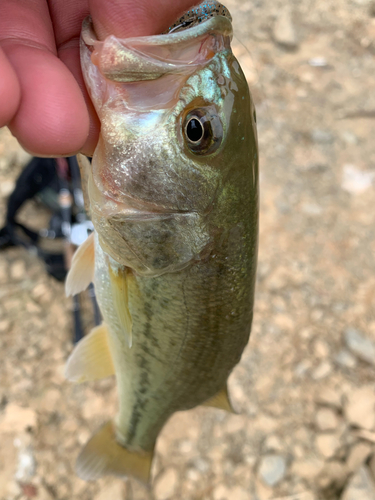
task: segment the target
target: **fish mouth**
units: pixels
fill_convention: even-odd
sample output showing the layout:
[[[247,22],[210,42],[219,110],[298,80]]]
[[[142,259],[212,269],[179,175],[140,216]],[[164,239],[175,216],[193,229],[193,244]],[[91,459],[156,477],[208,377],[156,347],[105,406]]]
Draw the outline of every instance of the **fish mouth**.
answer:
[[[126,195],[121,194],[121,200],[116,199],[107,193],[102,193],[96,185],[92,175],[90,175],[89,180],[88,187],[91,204],[91,210],[99,216],[118,221],[135,220],[158,219],[178,215],[195,213],[195,210],[189,210],[176,208],[164,207],[154,203],[142,200]]]
[[[216,2],[208,2],[189,11],[164,33],[159,35],[136,37],[119,39],[112,35],[101,41],[96,36],[91,18],[86,18],[82,27],[82,43],[90,55],[91,60],[105,78],[112,81],[125,83],[159,79],[163,75],[179,74],[190,74],[198,67],[204,65],[218,53],[228,49],[233,35],[231,17],[227,9]],[[85,66],[85,56],[82,57],[83,65]]]

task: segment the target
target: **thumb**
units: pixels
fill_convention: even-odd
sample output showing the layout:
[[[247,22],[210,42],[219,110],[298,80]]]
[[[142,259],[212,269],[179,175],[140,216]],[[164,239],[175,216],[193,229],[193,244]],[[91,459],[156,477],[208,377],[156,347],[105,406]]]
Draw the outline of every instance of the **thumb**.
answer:
[[[137,36],[145,36],[159,34],[166,30],[177,19],[192,6],[197,4],[196,0],[107,0],[89,0],[89,6],[96,34],[98,39],[102,40],[111,34],[121,38],[125,38]]]

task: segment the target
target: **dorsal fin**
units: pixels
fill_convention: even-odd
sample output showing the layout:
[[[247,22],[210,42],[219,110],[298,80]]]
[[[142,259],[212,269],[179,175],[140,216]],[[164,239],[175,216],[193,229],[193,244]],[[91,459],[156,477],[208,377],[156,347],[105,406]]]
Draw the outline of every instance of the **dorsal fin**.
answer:
[[[77,343],[67,362],[65,373],[67,379],[77,383],[104,378],[113,375],[115,372],[108,342],[108,331],[107,326],[103,323],[95,328],[87,335]]]
[[[71,267],[66,278],[65,287],[66,296],[75,295],[85,290],[94,279],[95,261],[95,256],[94,233],[91,233],[88,237],[78,248],[74,254],[72,261]]]

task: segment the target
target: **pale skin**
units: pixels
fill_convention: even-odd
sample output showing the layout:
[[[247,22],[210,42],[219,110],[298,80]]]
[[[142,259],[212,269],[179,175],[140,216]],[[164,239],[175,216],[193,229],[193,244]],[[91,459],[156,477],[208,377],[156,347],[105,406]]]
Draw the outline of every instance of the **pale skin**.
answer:
[[[99,122],[84,85],[79,62],[79,39],[82,21],[87,15],[91,14],[98,38],[104,39],[109,33],[121,38],[159,34],[164,31],[184,12],[198,2],[190,0],[0,0],[0,127],[7,125],[24,148],[37,156],[56,156],[71,155],[80,151],[91,156],[96,145],[99,129]]]

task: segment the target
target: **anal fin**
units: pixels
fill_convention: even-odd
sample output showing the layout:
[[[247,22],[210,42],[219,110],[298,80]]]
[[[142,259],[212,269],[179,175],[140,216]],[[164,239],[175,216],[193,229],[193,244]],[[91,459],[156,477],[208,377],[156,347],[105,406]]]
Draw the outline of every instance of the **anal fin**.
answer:
[[[205,406],[212,407],[220,409],[236,414],[238,412],[235,412],[233,408],[229,399],[228,390],[226,385],[224,388],[211,398],[204,403],[203,406]]]
[[[116,439],[116,433],[114,424],[111,421],[102,426],[99,430],[88,442],[83,449],[78,457],[76,464],[76,471],[79,477],[85,480],[95,480],[105,475],[114,475],[124,479],[131,476],[147,484],[149,482],[153,451],[147,452],[141,451],[137,452],[131,451],[122,446]]]
[[[78,383],[104,378],[115,374],[112,358],[109,347],[108,340],[108,333],[107,326],[103,323],[95,328],[87,335],[77,343],[67,362],[65,373],[66,378],[71,381]]]
[[[66,296],[75,295],[85,290],[94,279],[95,257],[94,234],[93,232],[77,249],[73,256],[71,267],[66,278],[65,287]]]
[[[125,267],[118,267],[115,271],[109,263],[109,273],[114,307],[116,311],[118,319],[130,348],[132,345],[132,319],[129,308],[129,298],[128,281],[130,277],[128,269]]]

